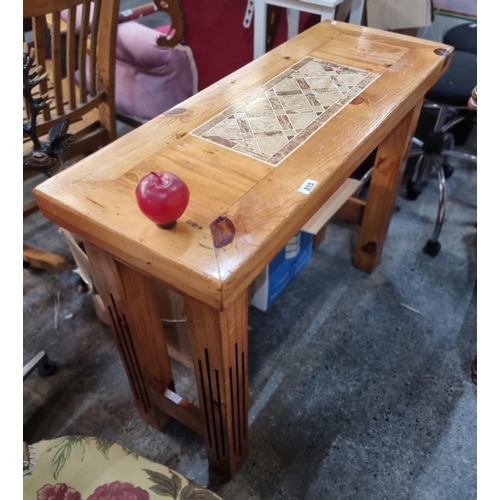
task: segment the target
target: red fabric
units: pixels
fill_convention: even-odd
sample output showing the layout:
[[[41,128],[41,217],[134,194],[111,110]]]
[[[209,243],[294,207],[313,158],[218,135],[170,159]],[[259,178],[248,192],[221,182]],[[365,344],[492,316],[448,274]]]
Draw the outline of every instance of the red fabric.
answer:
[[[219,0],[210,2],[198,0],[183,0],[186,23],[185,42],[191,48],[198,72],[199,84],[200,91],[247,64],[253,60],[253,20],[250,28],[244,28],[243,23],[247,0]],[[286,41],[287,29],[287,21],[286,10],[283,8],[275,42],[276,46]],[[319,16],[301,12],[300,23],[300,32],[308,28],[320,21]]]

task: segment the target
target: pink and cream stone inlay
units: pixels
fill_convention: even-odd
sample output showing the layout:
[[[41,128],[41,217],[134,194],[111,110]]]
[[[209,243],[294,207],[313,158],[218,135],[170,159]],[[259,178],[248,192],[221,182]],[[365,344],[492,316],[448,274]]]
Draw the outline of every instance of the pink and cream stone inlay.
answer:
[[[341,65],[313,57],[306,57],[259,88],[254,90],[190,133],[195,136],[265,162],[276,167],[312,135],[323,126],[373,82],[379,75],[355,68]]]

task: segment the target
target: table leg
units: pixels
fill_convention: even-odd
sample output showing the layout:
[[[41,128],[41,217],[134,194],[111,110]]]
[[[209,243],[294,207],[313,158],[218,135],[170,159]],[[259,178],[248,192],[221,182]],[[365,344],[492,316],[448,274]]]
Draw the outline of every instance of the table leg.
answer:
[[[294,37],[298,35],[299,31],[300,11],[295,9],[287,9],[287,39],[289,40]]]
[[[108,313],[115,340],[131,386],[135,402],[141,417],[151,425],[160,430],[165,426],[170,417],[154,406],[150,392],[150,387],[157,387],[162,394],[166,389],[174,390],[173,380],[167,348],[165,335],[162,328],[153,280],[115,260],[112,255],[85,241],[85,249],[88,256],[96,286]]]
[[[197,382],[199,401],[206,426],[205,443],[210,464],[222,472],[231,476],[236,472],[248,455],[248,292],[244,292],[223,311],[213,308],[189,296],[184,296],[191,350]]]
[[[355,266],[366,271],[373,271],[379,262],[404,171],[411,144],[411,140],[416,128],[422,104],[421,102],[403,118],[400,122],[378,146],[374,170],[371,181],[356,251],[353,260]]]
[[[328,20],[333,20],[335,19],[336,11],[336,7],[332,8],[334,9],[323,9],[320,16],[321,16],[321,21]]]
[[[267,11],[267,5],[265,0],[256,0],[254,6],[254,59],[258,58],[265,54],[266,42]]]
[[[351,5],[351,10],[350,14],[349,21],[350,24],[354,24],[361,25],[362,18],[365,0],[352,0]]]

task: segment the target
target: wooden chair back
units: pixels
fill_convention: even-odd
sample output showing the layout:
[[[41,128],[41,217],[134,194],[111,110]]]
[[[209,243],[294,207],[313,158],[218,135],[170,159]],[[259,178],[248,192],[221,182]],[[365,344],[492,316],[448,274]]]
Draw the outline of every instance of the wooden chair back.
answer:
[[[23,0],[23,17],[25,21],[31,20],[32,34],[31,42],[36,54],[36,62],[48,72],[49,76],[40,86],[40,95],[48,94],[48,98],[52,100],[51,105],[44,109],[37,122],[37,133],[40,138],[49,132],[54,124],[64,118],[68,118],[70,122],[69,132],[75,135],[76,141],[73,147],[68,151],[70,158],[88,154],[116,139],[115,91],[116,38],[119,8],[119,0]],[[30,139],[25,136],[25,148],[32,144]],[[27,119],[28,109],[24,105],[24,119]],[[30,41],[24,32],[26,42]]]

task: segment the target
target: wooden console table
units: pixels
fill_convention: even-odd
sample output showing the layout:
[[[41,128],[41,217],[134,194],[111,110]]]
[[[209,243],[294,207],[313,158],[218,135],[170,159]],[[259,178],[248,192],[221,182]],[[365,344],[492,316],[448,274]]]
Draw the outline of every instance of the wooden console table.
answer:
[[[129,379],[138,411],[147,422],[161,430],[171,416],[204,436],[210,464],[232,476],[248,456],[248,286],[277,253],[375,148],[379,147],[367,202],[353,207],[362,223],[353,263],[368,272],[378,265],[411,141],[425,93],[448,68],[453,49],[442,44],[337,22],[324,21],[193,97],[40,185],[34,193],[43,215],[84,239],[99,291],[109,313],[115,339]],[[199,409],[176,394],[153,287],[153,277],[184,296],[200,405]],[[134,198],[136,183],[152,170],[172,171],[185,180],[192,194],[188,208],[173,230],[160,230],[139,211]]]

